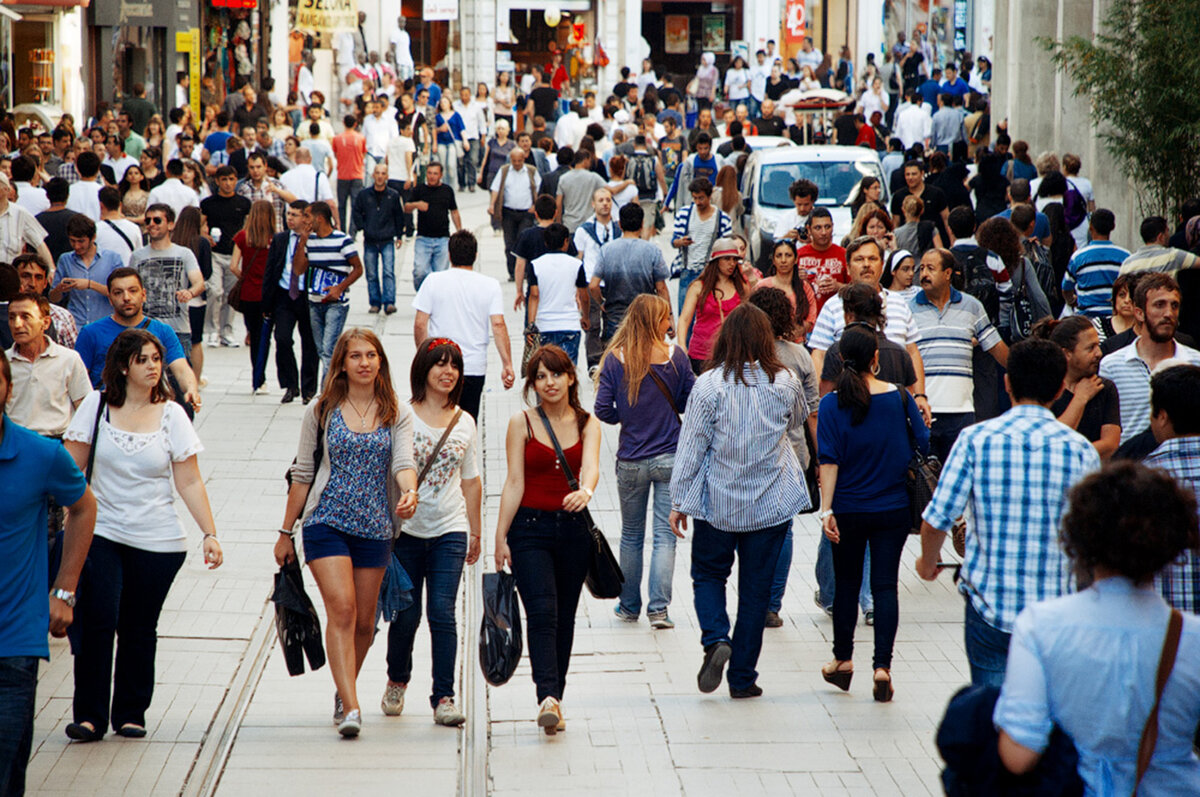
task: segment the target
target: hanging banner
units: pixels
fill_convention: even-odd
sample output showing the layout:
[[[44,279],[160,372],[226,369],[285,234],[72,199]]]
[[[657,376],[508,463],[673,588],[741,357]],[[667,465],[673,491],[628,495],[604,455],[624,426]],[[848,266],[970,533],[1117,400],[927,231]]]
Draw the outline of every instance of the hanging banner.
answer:
[[[669,54],[687,54],[690,49],[690,18],[685,15],[666,15],[665,20],[665,52]]]
[[[805,0],[787,0],[784,21],[784,38],[787,43],[798,45],[802,43],[806,35],[806,13]]]
[[[458,0],[424,0],[423,13],[423,19],[426,21],[447,21],[457,19],[459,14],[458,5]]]
[[[202,55],[200,33],[199,28],[193,28],[188,31],[176,31],[176,54],[186,55],[188,60],[189,92],[189,104],[192,110],[193,119],[202,119],[200,107],[201,63]]]
[[[357,0],[298,0],[296,12],[295,25],[297,29],[319,33],[333,33],[357,28]]]

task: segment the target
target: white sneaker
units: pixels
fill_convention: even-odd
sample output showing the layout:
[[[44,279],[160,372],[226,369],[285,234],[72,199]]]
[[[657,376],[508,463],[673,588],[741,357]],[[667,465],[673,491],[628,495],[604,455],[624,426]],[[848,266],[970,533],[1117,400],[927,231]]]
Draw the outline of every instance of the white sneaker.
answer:
[[[333,723],[336,725],[341,723],[345,717],[344,707],[340,696],[335,691],[333,718]]]
[[[434,713],[434,720],[436,724],[449,727],[456,727],[462,725],[465,721],[465,715],[456,707],[452,698],[445,697],[440,700]]]
[[[407,685],[403,684],[396,684],[389,681],[386,687],[381,703],[382,712],[387,716],[398,716],[402,713],[404,705]]]
[[[539,707],[537,719],[537,724],[542,727],[546,735],[555,735],[557,731],[559,723],[563,721],[560,704],[558,700],[552,697],[547,697]]]
[[[348,712],[338,727],[338,731],[343,737],[350,738],[354,738],[358,736],[361,730],[362,725],[360,712],[357,708]]]

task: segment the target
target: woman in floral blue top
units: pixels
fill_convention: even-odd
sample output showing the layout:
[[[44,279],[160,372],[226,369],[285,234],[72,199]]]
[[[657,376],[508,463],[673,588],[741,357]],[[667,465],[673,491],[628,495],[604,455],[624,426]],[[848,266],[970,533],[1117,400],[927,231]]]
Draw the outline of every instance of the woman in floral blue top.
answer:
[[[298,518],[302,521],[304,552],[324,601],[327,615],[326,652],[336,689],[334,719],[342,736],[355,737],[362,728],[355,681],[374,636],[375,610],[382,578],[390,557],[393,534],[393,511],[402,518],[413,517],[418,501],[413,455],[413,411],[396,400],[384,347],[372,332],[356,328],[345,331],[337,341],[320,399],[306,411],[280,538],[275,547],[275,559],[281,565],[296,556],[292,532]]]

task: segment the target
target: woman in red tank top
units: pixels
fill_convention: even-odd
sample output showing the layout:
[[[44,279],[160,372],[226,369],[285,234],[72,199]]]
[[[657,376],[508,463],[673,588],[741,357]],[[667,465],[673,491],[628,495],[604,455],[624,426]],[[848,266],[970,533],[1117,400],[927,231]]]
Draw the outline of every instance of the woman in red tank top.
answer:
[[[510,565],[526,613],[528,648],[539,705],[537,721],[548,736],[565,729],[560,703],[563,694],[573,638],[575,613],[590,559],[591,538],[581,513],[590,500],[599,478],[600,423],[579,402],[575,366],[563,349],[549,344],[534,351],[526,367],[524,392],[527,402],[534,391],[546,422],[535,408],[512,415],[506,433],[507,475],[502,493],[496,534],[495,557],[497,571]],[[548,422],[580,487],[572,492],[546,427]]]

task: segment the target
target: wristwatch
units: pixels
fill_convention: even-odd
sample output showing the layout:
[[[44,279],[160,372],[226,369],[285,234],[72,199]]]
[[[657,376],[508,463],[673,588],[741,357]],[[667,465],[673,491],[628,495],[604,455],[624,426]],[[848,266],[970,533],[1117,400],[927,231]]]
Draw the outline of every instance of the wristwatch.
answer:
[[[56,588],[50,592],[50,597],[56,598],[62,601],[70,608],[74,608],[76,604],[76,596],[74,592],[67,591],[60,588]]]

